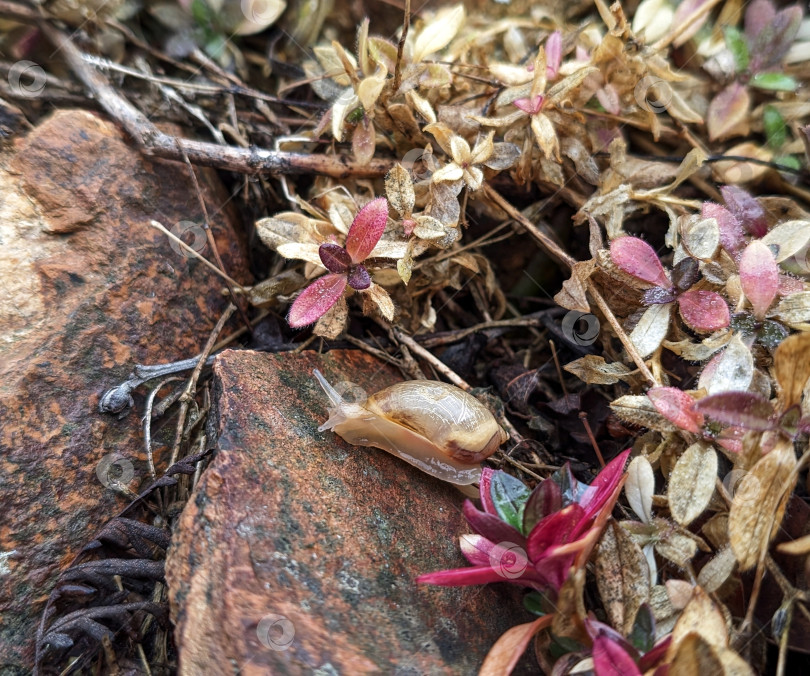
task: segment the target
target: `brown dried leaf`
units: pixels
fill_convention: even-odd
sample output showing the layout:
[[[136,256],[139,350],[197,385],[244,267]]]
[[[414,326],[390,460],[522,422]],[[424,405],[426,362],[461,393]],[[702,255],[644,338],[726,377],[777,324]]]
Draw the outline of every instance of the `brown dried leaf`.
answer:
[[[371,286],[362,292],[364,313],[371,314],[375,308],[383,318],[389,321],[393,321],[395,313],[395,307],[393,302],[388,293],[380,286],[372,282]]]
[[[348,307],[344,295],[317,321],[313,329],[313,334],[331,340],[336,338],[342,333],[345,328],[348,317]]]
[[[583,597],[583,592],[586,571],[583,567],[571,573],[564,583],[560,590],[553,619],[552,630],[555,635],[567,637],[582,641],[588,635],[583,625],[586,614]]]
[[[459,4],[454,7],[438,13],[418,35],[415,41],[413,55],[413,62],[420,62],[427,56],[441,50],[449,44],[463,24],[465,19],[465,13],[463,4]]]
[[[671,432],[676,431],[676,427],[660,414],[656,410],[648,397],[644,395],[624,395],[611,403],[610,407],[617,416],[624,421],[639,425],[661,432]]]
[[[606,528],[599,543],[596,558],[596,576],[599,592],[611,625],[626,635],[631,629],[637,612],[640,606],[649,600],[650,588],[650,575],[647,561],[641,549],[626,530],[613,520]]]
[[[713,495],[718,466],[717,454],[712,446],[703,442],[697,442],[686,449],[677,462],[670,476],[668,494],[668,498],[671,514],[678,523],[684,526],[688,525],[704,511]]]
[[[810,291],[805,291],[792,294],[781,299],[774,309],[773,314],[779,319],[787,324],[792,328],[803,331],[810,331]]]
[[[697,548],[697,543],[693,538],[677,532],[669,532],[666,536],[655,543],[655,551],[661,556],[681,567],[686,567],[695,555]],[[654,520],[659,526],[660,532],[665,532],[672,529],[672,525],[663,520]]]
[[[723,612],[705,591],[699,586],[694,588],[691,599],[685,607],[672,632],[672,642],[668,651],[668,659],[670,660],[676,655],[681,643],[691,634],[698,633],[709,646],[720,648],[727,648],[729,641],[728,632]]]
[[[710,645],[700,633],[695,632],[686,636],[681,643],[677,652],[669,665],[670,673],[686,676],[705,676],[710,673],[714,676],[751,676],[755,673],[745,660],[729,648]]]
[[[401,164],[396,164],[385,177],[385,191],[389,202],[396,212],[402,217],[406,217],[411,214],[415,203],[415,197],[412,180],[408,171]]]
[[[729,523],[730,543],[742,571],[748,570],[757,564],[782,521],[787,501],[796,483],[795,467],[796,461],[792,443],[785,441],[759,460],[740,483],[734,496],[730,510]]]
[[[673,303],[652,305],[644,312],[638,323],[629,336],[631,341],[638,351],[641,357],[645,358],[652,354],[660,345],[668,333]]]
[[[801,333],[792,335],[783,341],[777,348],[774,354],[774,373],[778,384],[781,390],[781,402],[784,410],[800,402],[803,390],[810,376],[810,333]]]
[[[373,159],[376,147],[376,134],[374,125],[372,121],[368,119],[364,119],[356,127],[352,135],[352,151],[359,165],[363,166],[366,165]]]
[[[709,593],[713,593],[719,589],[731,575],[736,565],[736,559],[733,552],[730,547],[723,547],[701,570],[697,579],[699,585]]]
[[[569,310],[573,310],[585,313],[590,313],[590,308],[587,296],[587,281],[590,276],[596,267],[596,262],[592,259],[588,260],[575,263],[572,269],[570,278],[563,283],[562,288],[555,296],[554,299],[557,304]]]
[[[631,371],[628,367],[619,362],[607,363],[603,357],[596,355],[586,355],[567,364],[564,369],[578,377],[585,382],[591,384],[613,384],[627,378]]]

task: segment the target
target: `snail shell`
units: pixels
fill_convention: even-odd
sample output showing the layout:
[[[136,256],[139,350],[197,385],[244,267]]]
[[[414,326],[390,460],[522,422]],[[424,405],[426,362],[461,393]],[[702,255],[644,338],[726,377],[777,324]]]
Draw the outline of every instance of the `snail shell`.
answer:
[[[319,427],[319,431],[332,430],[350,444],[380,448],[397,456],[428,474],[457,485],[466,485],[480,481],[480,462],[494,453],[509,438],[489,410],[473,396],[457,387],[437,381],[420,380],[403,382],[384,389],[359,402],[346,402],[316,369],[315,375],[331,402],[328,420]]]

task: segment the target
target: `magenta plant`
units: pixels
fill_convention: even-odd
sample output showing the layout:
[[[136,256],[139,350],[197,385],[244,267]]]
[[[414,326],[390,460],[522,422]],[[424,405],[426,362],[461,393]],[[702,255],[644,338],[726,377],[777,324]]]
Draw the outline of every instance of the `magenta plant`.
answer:
[[[483,511],[476,508],[470,500],[465,500],[462,513],[476,534],[461,536],[461,551],[473,567],[440,571],[419,576],[416,582],[445,586],[459,586],[504,581],[535,589],[547,599],[554,600],[578,557],[592,548],[601,533],[602,527],[617,498],[623,482],[623,470],[630,452],[630,448],[609,462],[590,485],[580,483],[574,477],[568,464],[530,491],[521,481],[502,471],[483,469],[480,486]]]
[[[322,243],[318,251],[320,259],[329,273],[316,280],[301,293],[291,307],[287,318],[290,326],[294,328],[300,328],[315,322],[334,306],[343,295],[348,286],[357,291],[362,291],[371,287],[371,277],[363,263],[380,240],[386,225],[388,214],[388,201],[381,196],[369,202],[356,215],[347,234],[345,247],[334,243]]]
[[[625,236],[612,240],[610,247],[611,259],[616,266],[631,275],[654,286],[645,292],[643,302],[647,305],[677,302],[681,316],[686,324],[697,331],[708,332],[719,330],[729,325],[730,317],[728,306],[720,294],[708,290],[691,288],[699,281],[699,269],[696,261],[691,258],[685,258],[674,268],[672,281],[667,275],[656,253],[649,244],[637,237]]]

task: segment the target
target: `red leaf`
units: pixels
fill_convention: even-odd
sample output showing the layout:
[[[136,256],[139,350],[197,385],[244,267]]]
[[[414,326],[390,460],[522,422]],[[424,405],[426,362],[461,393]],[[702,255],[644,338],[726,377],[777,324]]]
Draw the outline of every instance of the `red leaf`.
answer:
[[[350,255],[353,263],[359,263],[366,259],[377,244],[385,229],[388,215],[388,204],[386,198],[380,197],[371,201],[360,210],[353,221],[347,236],[346,249]]]
[[[294,328],[300,328],[313,323],[326,313],[341,297],[347,285],[346,275],[328,274],[313,282],[300,294],[291,307],[287,316],[288,324]]]
[[[493,542],[509,542],[525,548],[527,539],[513,527],[496,516],[478,510],[470,500],[465,500],[462,510],[463,515],[474,531]]]
[[[698,433],[703,423],[703,415],[695,411],[695,400],[680,389],[673,387],[657,387],[651,389],[646,393],[657,411],[668,420],[680,428],[693,433]]]
[[[544,552],[553,546],[566,543],[571,533],[584,516],[584,510],[578,503],[574,503],[554,513],[543,519],[534,527],[527,539],[527,552],[529,558],[536,567],[541,562]]]
[[[747,120],[750,107],[750,98],[747,87],[736,81],[726,87],[713,98],[707,111],[706,124],[710,140],[720,140],[746,133],[748,129]]]
[[[745,226],[754,237],[763,237],[767,232],[768,227],[764,209],[755,198],[739,187],[732,185],[726,185],[720,189],[727,207],[740,223]]]
[[[479,484],[480,498],[485,512],[490,515],[497,516],[497,510],[491,495],[492,478],[495,471],[489,467],[483,467],[481,477]]]
[[[634,661],[623,648],[605,636],[599,636],[593,641],[592,657],[596,676],[641,676],[641,672]]]
[[[625,465],[632,449],[627,449],[610,461],[599,473],[592,483],[581,496],[578,501],[581,506],[586,509],[585,519],[589,520],[604,507],[620,482],[624,473]]]
[[[420,584],[429,584],[441,586],[464,586],[509,581],[496,571],[493,567],[487,566],[471,567],[445,570],[421,575],[416,578],[416,582]]]
[[[764,431],[774,428],[772,420],[775,411],[769,401],[760,395],[749,392],[739,391],[735,392],[723,392],[706,397],[695,403],[695,409],[712,419],[727,425],[743,427],[747,429]]]
[[[728,307],[724,299],[718,293],[705,290],[692,290],[681,294],[678,298],[679,309],[684,322],[695,330],[702,332],[712,332],[727,327],[730,322],[730,315]]]
[[[742,226],[735,216],[727,209],[723,206],[712,202],[704,202],[702,208],[702,219],[715,218],[718,224],[720,233],[720,242],[722,247],[731,254],[735,254],[738,250],[742,248],[745,242],[745,235]]]
[[[639,238],[629,236],[625,236],[612,240],[610,247],[611,257],[615,265],[637,278],[655,285],[667,288],[671,287],[671,282],[667,277],[658,256],[651,246]]]
[[[748,245],[741,257],[739,263],[739,270],[741,287],[745,295],[751,303],[756,317],[762,319],[773,301],[779,289],[779,271],[773,255],[767,245],[755,240]]]
[[[369,288],[371,284],[371,277],[366,268],[361,263],[352,268],[348,275],[348,284],[354,289],[359,291],[364,290]]]

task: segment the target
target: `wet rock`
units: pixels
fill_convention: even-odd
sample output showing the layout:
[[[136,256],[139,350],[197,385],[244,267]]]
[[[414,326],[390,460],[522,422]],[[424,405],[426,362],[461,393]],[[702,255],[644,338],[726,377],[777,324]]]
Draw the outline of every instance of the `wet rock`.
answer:
[[[33,638],[42,608],[57,575],[108,518],[118,512],[129,500],[102,484],[96,469],[116,465],[134,491],[149,476],[136,414],[122,420],[97,413],[99,398],[103,391],[126,378],[133,364],[171,361],[198,353],[227,302],[221,294],[222,281],[200,263],[174,250],[165,235],[147,225],[152,218],[171,228],[180,221],[201,221],[201,211],[184,164],[146,160],[127,143],[117,127],[94,114],[82,111],[59,111],[15,144],[15,151],[0,156],[0,493],[0,673],[29,673],[33,660]],[[212,172],[198,172],[221,255],[231,276],[248,282],[245,251],[235,233],[227,195]]]
[[[326,417],[326,399],[311,373],[318,367],[333,384],[350,380],[371,393],[399,380],[397,373],[361,352],[341,351],[279,355],[229,351],[219,356],[213,368],[218,392],[219,441],[216,454],[188,502],[176,529],[166,568],[182,674],[217,673],[264,674],[475,673],[496,637],[512,625],[532,619],[521,608],[519,591],[504,584],[460,589],[417,586],[413,580],[419,573],[467,565],[458,548],[458,535],[470,532],[460,512],[463,496],[454,488],[422,473],[381,450],[350,446],[330,432],[316,431]]]

